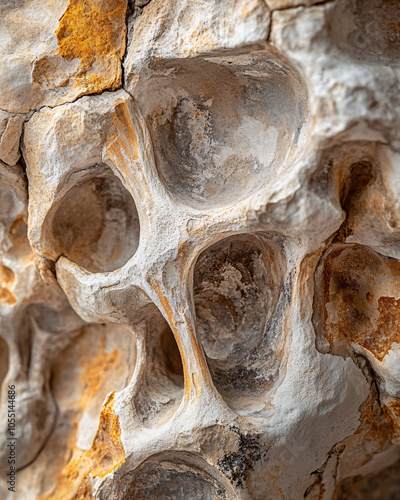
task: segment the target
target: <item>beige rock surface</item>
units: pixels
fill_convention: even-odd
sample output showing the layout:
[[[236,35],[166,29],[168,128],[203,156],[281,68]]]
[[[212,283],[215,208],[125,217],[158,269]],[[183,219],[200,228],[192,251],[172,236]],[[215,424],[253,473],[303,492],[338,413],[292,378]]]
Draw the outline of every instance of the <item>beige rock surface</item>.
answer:
[[[15,386],[17,453],[16,495],[23,500],[276,499],[292,500],[397,499],[400,494],[400,229],[400,103],[399,99],[400,7],[395,0],[337,0],[321,2],[245,0],[39,2],[28,0],[0,5],[0,77],[4,91],[0,98],[0,296],[0,499],[16,498],[7,481],[10,430],[8,419],[9,385]]]
[[[125,18],[127,6],[126,0],[88,0],[84,2],[77,0],[62,0],[55,2],[48,0],[20,0],[2,2],[0,6],[0,58],[2,65],[0,80],[1,93],[0,98],[0,109],[13,113],[26,113],[44,106],[56,106],[76,99],[83,95],[102,92],[107,89],[114,90],[120,87],[122,70],[121,63],[125,48],[125,37],[126,29]]]

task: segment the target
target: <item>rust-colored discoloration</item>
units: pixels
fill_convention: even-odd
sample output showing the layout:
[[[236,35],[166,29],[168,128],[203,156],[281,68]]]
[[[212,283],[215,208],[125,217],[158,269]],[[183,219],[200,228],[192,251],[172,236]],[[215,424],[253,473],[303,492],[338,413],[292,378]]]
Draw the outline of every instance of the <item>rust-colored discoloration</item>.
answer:
[[[60,20],[60,25],[56,32],[60,54],[63,58],[72,59],[77,58],[84,60],[114,54],[121,58],[124,50],[125,24],[125,17],[127,5],[125,0],[108,0],[104,1],[86,0],[70,0],[68,7]]]
[[[58,44],[58,54],[45,55],[34,63],[32,75],[33,81],[41,85],[45,89],[68,88],[79,88],[78,95],[101,92],[107,89],[114,90],[121,86],[121,62],[125,48],[125,41],[126,27],[125,20],[127,5],[126,0],[70,0],[67,8],[61,19],[56,33]]]
[[[74,429],[65,445],[65,460],[61,468],[57,469],[58,480],[54,489],[46,495],[41,496],[41,500],[65,500],[92,499],[90,476],[102,477],[119,466],[125,460],[125,453],[120,438],[120,431],[118,418],[113,409],[115,393],[112,393],[102,408],[98,429],[90,450],[84,451],[77,449],[75,445],[77,437],[78,420],[74,419]],[[104,382],[116,369],[121,357],[120,351],[115,347],[111,352],[106,352],[106,337],[102,335],[100,344],[89,357],[83,355],[79,365],[82,371],[80,375],[81,383],[81,389],[79,393],[79,400],[75,400],[75,408],[80,409],[80,416],[88,407],[88,403],[92,402],[102,389]],[[83,328],[79,335],[75,338],[75,342],[80,342],[87,333],[87,328]],[[59,391],[68,391],[68,385],[59,387]],[[64,384],[63,380],[58,380],[59,384]]]
[[[392,297],[383,297],[378,298],[378,307],[379,315],[376,330],[375,342],[378,343],[384,339],[385,346],[382,346],[383,354],[376,355],[378,359],[382,360],[384,356],[391,348],[391,343],[400,343],[400,299],[396,299]],[[374,343],[370,349],[374,347]]]
[[[101,478],[121,465],[125,460],[125,452],[121,440],[121,430],[118,417],[114,412],[113,407],[115,396],[115,391],[109,397],[103,407],[100,419],[98,430],[89,453],[95,458],[94,463],[94,467],[91,472],[92,475]]]
[[[105,352],[105,345],[106,339],[102,336],[101,343],[101,347],[98,352],[99,354],[93,359],[89,359],[84,362],[82,366],[84,373],[82,374],[83,392],[82,403],[85,404],[92,399],[99,390],[104,381],[106,374],[111,372],[120,360],[120,351],[116,348],[109,353]]]
[[[115,391],[108,398],[104,404],[102,410],[98,429],[90,450],[84,451],[76,450],[63,471],[57,485],[51,493],[42,497],[42,500],[75,500],[90,499],[94,498],[92,492],[90,477],[103,477],[117,468],[125,461],[125,452],[120,438],[121,432],[118,416],[114,412],[113,407],[115,396]]]
[[[108,138],[107,153],[124,176],[128,177],[129,172],[128,167],[131,161],[137,160],[139,156],[138,151],[138,143],[136,134],[126,103],[121,103],[116,106],[113,118],[113,123],[117,132]]]
[[[339,342],[346,340],[350,343],[357,344],[371,352],[381,362],[391,349],[396,348],[396,344],[400,344],[400,268],[398,260],[382,256],[366,247],[359,245],[349,245],[336,248],[325,258],[322,279],[323,280],[325,337],[332,347]]]
[[[5,303],[9,305],[12,305],[16,303],[16,299],[13,293],[11,292],[10,287],[14,282],[15,278],[14,272],[6,266],[0,263],[0,304]]]
[[[382,406],[385,417],[389,427],[391,439],[400,439],[400,400],[396,400],[398,401],[393,401],[389,402],[385,405]]]

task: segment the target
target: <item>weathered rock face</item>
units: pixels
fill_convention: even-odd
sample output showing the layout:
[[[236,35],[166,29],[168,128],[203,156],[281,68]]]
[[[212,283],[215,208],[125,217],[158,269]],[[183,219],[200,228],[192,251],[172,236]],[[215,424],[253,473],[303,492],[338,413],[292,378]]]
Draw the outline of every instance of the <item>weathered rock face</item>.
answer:
[[[177,499],[292,499],[400,499],[400,4],[395,0],[334,0],[325,2],[288,0],[64,0],[59,2],[23,0],[0,4],[0,382],[0,497],[6,499]]]

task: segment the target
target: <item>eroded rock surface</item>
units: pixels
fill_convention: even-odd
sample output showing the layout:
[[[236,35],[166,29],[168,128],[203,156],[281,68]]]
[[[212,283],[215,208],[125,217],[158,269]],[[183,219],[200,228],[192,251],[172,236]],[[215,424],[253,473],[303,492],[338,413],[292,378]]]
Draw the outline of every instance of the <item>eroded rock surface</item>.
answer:
[[[400,7],[396,0],[246,0],[64,0],[58,2],[27,0],[0,4],[0,451],[0,499],[47,500],[208,499],[300,500],[397,499],[400,493]],[[10,453],[7,443],[16,436],[16,485],[7,482]],[[9,386],[15,391],[15,415],[9,423]]]

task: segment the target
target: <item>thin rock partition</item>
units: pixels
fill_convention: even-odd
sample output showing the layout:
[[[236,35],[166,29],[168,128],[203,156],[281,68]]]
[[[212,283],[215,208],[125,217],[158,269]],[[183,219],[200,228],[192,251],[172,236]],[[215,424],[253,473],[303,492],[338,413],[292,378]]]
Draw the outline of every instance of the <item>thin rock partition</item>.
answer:
[[[396,0],[111,0],[22,1],[0,3],[0,426],[0,499],[36,500],[394,500],[400,498],[400,83],[400,11]]]

